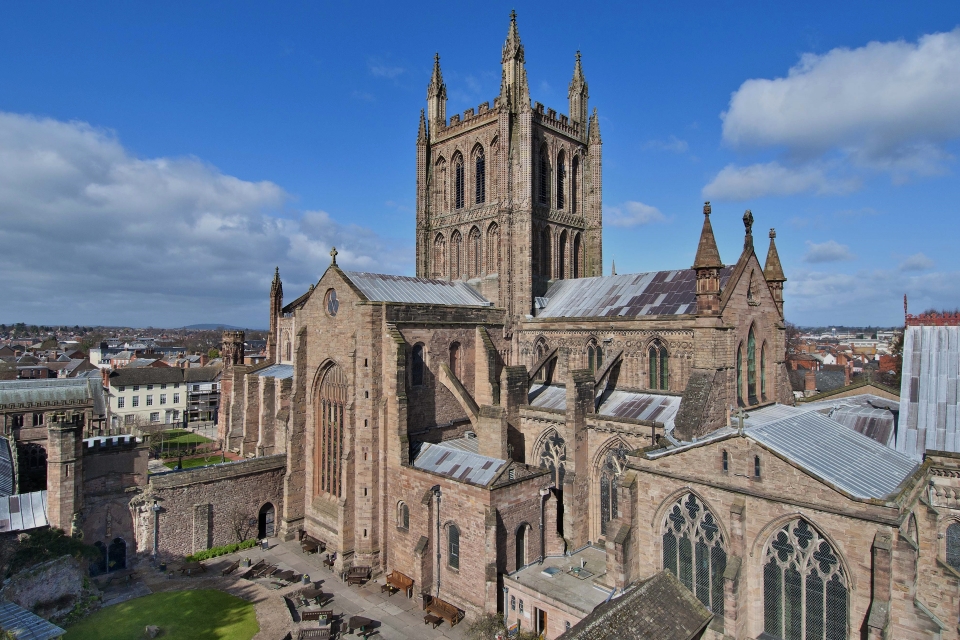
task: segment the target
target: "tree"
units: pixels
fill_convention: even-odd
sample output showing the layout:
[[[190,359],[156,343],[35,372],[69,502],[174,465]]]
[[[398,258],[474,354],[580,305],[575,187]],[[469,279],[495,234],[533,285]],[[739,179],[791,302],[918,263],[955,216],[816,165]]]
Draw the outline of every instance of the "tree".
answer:
[[[251,538],[253,526],[255,526],[256,520],[249,512],[246,512],[236,507],[230,514],[230,520],[231,528],[239,543]]]
[[[802,342],[801,337],[802,333],[801,328],[791,322],[787,321],[785,322],[786,340],[786,351],[787,355],[794,353],[800,353]]]
[[[208,352],[207,356],[211,359],[219,358],[220,354],[219,350],[215,348],[211,348]]]

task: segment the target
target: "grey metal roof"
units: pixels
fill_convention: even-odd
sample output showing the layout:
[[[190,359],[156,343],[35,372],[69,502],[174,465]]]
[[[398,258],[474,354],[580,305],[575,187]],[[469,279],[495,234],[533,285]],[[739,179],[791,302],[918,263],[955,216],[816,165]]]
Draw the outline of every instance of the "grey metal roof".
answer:
[[[900,397],[900,420],[896,443],[897,450],[919,460],[927,449],[955,452],[960,452],[960,410],[958,406],[958,391],[960,372],[960,326],[907,326],[904,335],[902,381]]]
[[[904,480],[912,474],[917,467],[917,462],[815,411],[809,411],[746,429],[746,435],[811,473],[854,497],[868,499],[883,499],[895,492]]]
[[[12,633],[19,640],[48,640],[64,636],[66,631],[43,618],[13,603],[0,600],[0,628]]]
[[[803,408],[815,410],[880,443],[891,448],[895,447],[894,435],[897,418],[895,414],[899,412],[899,403],[870,394],[861,394],[842,398],[830,399],[802,404]]]
[[[12,495],[0,497],[0,533],[12,531],[24,531],[49,525],[47,514],[47,490],[23,494]]]
[[[15,477],[12,456],[11,443],[6,437],[0,437],[0,497],[13,494],[15,490]]]
[[[566,391],[564,386],[547,384],[534,384],[530,389],[528,393],[528,404],[538,408],[548,409],[565,410]]]
[[[666,429],[672,429],[676,415],[680,405],[681,397],[620,390],[615,390],[602,396],[597,413],[604,416],[662,422]],[[534,384],[528,394],[528,402],[531,406],[544,409],[566,410],[566,396],[565,387],[560,385]]]
[[[106,412],[101,382],[99,377],[93,378],[43,379],[6,381],[0,381],[0,405],[36,404],[45,402],[53,405],[92,401],[95,413],[102,415]]]
[[[693,269],[677,270],[560,280],[551,285],[546,294],[547,306],[537,313],[537,318],[644,316],[692,314],[696,312],[696,275]],[[721,271],[721,287],[725,286],[732,272],[732,267],[724,267]]]
[[[444,443],[420,443],[415,454],[414,467],[443,475],[459,481],[464,481],[484,486],[491,482],[497,473],[506,462],[505,460],[484,456]]]
[[[287,364],[275,364],[255,372],[258,377],[272,377],[278,379],[285,379],[292,378],[294,370],[293,365]]]
[[[493,304],[464,282],[426,279],[412,277],[361,272],[352,272],[344,271],[343,273],[363,294],[370,301],[447,305],[489,306]]]

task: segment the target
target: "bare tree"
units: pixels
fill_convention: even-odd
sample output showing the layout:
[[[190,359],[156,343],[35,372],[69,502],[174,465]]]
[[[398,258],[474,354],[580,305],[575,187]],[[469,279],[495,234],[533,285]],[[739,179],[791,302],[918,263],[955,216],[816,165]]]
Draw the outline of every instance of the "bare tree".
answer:
[[[243,542],[251,537],[253,528],[256,523],[256,518],[247,512],[236,507],[230,514],[230,522],[232,530],[238,542]]]

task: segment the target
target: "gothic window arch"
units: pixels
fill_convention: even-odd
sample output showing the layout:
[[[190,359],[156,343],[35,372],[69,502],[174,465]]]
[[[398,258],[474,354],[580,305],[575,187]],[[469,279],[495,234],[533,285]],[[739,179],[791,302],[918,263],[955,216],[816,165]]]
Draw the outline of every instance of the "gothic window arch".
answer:
[[[418,343],[412,348],[411,367],[411,384],[414,386],[421,386],[424,382],[425,361],[424,354],[424,344]]]
[[[837,553],[819,531],[802,517],[786,523],[772,535],[764,557],[763,581],[764,631],[775,638],[790,639],[842,640],[847,638],[847,579]]]
[[[662,525],[662,536],[663,568],[674,574],[708,608],[720,618],[724,616],[724,599],[723,576],[726,567],[727,555],[724,539],[717,520],[710,510],[698,497],[690,492],[679,498],[667,512]]]
[[[947,526],[945,533],[945,559],[947,564],[960,572],[960,522],[954,521]]]
[[[760,349],[759,368],[760,399],[765,401],[767,397],[766,372],[766,343],[764,342]]]
[[[747,347],[747,370],[748,398],[749,404],[757,404],[757,364],[756,357],[757,353],[755,335],[753,326],[751,326],[748,332]]]
[[[557,279],[564,279],[566,276],[566,263],[568,244],[568,234],[566,230],[562,230],[559,236],[557,258],[558,265],[557,274]]]
[[[524,523],[517,528],[515,536],[515,551],[516,569],[520,569],[530,563],[531,559],[529,556],[527,547],[529,542],[531,529],[530,524]]]
[[[469,231],[468,242],[468,248],[469,276],[472,278],[481,276],[482,270],[482,248],[481,235],[478,228],[475,226]]]
[[[347,379],[342,369],[337,365],[331,365],[324,373],[319,387],[316,405],[316,425],[314,467],[314,479],[315,493],[339,498],[342,494],[341,465],[345,436],[345,409],[347,402]]]
[[[549,350],[544,338],[540,337],[536,342],[534,351],[535,359],[532,366],[535,366],[546,354]],[[536,380],[541,381],[546,381],[547,377],[547,370],[548,366],[544,365],[536,374]]]
[[[400,501],[397,506],[397,527],[405,530],[409,530],[409,508],[404,501]]]
[[[649,382],[649,388],[656,390],[669,390],[669,355],[665,345],[658,339],[652,342],[648,350]]]
[[[454,191],[455,209],[462,209],[465,205],[465,171],[463,157],[458,152],[454,157],[453,161],[454,167]]]
[[[459,570],[460,548],[460,532],[458,527],[454,524],[449,524],[447,528],[447,563],[450,568]]]
[[[546,144],[543,144],[540,149],[539,157],[539,179],[538,200],[541,205],[549,205],[549,197],[550,193],[549,186],[550,169],[549,152]]]
[[[490,149],[491,169],[488,181],[488,189],[490,200],[496,200],[498,192],[498,174],[497,169],[499,166],[499,156],[500,150],[498,137],[494,137],[490,144]]]
[[[449,186],[446,160],[441,156],[437,161],[435,165],[435,183],[436,187],[435,194],[435,209],[441,212],[445,212],[449,210],[449,201],[448,192]]]
[[[456,280],[461,279],[464,271],[463,240],[459,231],[455,230],[451,236],[450,259],[451,273],[450,271],[451,279]]]
[[[557,488],[562,488],[565,472],[565,465],[567,453],[565,440],[555,429],[551,429],[542,440],[539,450],[539,467],[550,470],[552,481]]]
[[[564,209],[565,205],[565,188],[566,176],[565,153],[561,148],[557,158],[556,196],[556,209]]]
[[[541,275],[549,279],[551,277],[552,235],[551,230],[549,226],[545,226],[542,230],[540,240],[540,259]]]
[[[450,369],[458,379],[462,379],[462,350],[460,342],[453,342],[449,348],[449,363]]]
[[[571,211],[574,215],[580,212],[579,201],[578,203],[580,188],[580,164],[579,157],[574,155],[572,162],[571,178],[570,193]]]
[[[626,456],[629,450],[623,442],[618,442],[611,447],[602,458],[599,474],[600,480],[599,486],[600,498],[600,521],[601,535],[607,536],[608,532],[608,522],[612,519],[617,518],[619,513],[618,506],[618,499],[617,482],[626,468]]]
[[[736,385],[737,389],[736,394],[738,403],[741,407],[744,405],[743,398],[743,364],[742,351],[743,349],[742,344],[737,348],[736,361]]]
[[[596,340],[591,340],[587,346],[587,366],[593,374],[601,368],[603,361],[603,352],[602,347],[598,344]]]
[[[498,223],[492,222],[487,230],[486,268],[486,273],[499,273],[500,266],[500,235]]]
[[[483,204],[486,200],[486,182],[485,159],[483,147],[478,145],[475,151],[474,167],[475,193],[475,204]]]
[[[583,276],[583,250],[581,234],[578,232],[574,235],[573,244],[573,250],[571,259],[572,275],[573,278],[579,278]]]
[[[445,276],[447,272],[446,265],[447,260],[446,243],[443,233],[438,233],[435,237],[434,243],[433,260],[433,270],[434,278],[441,278]]]

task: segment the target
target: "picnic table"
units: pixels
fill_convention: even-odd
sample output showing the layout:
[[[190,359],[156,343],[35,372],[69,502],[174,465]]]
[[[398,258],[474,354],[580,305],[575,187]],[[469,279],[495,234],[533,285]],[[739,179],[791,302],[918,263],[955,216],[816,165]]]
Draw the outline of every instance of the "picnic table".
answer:
[[[368,618],[361,616],[351,616],[348,621],[348,632],[353,633],[358,631],[362,634],[366,632],[367,628],[372,625],[374,621]]]
[[[311,587],[308,587],[301,590],[300,594],[304,599],[308,600],[312,600],[316,601],[320,596],[324,595],[322,590]]]
[[[193,573],[201,573],[206,572],[206,567],[202,563],[198,562],[186,562],[181,566],[180,571],[182,575],[190,575]]]

